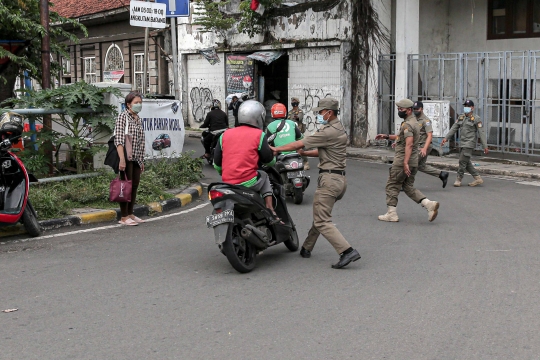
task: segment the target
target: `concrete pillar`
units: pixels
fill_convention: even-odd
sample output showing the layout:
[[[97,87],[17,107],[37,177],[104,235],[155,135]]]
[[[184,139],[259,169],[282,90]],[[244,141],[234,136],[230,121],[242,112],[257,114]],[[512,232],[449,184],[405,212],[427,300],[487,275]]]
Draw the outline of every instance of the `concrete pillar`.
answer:
[[[407,86],[408,82],[413,80],[408,78],[407,56],[410,54],[415,54],[419,53],[419,4],[420,0],[398,0],[396,3],[396,22],[395,26],[396,46],[396,63],[395,86],[395,97],[396,101],[407,97]],[[396,131],[398,130],[402,120],[397,117],[397,110],[395,119]]]

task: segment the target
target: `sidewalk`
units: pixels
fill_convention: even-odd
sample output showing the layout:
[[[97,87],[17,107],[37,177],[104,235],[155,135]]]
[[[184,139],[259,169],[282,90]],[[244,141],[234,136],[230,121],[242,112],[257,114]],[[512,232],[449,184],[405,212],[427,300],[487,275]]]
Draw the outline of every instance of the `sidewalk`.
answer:
[[[486,156],[473,156],[471,159],[476,169],[483,174],[518,177],[532,179],[540,179],[540,164],[536,163],[525,163],[517,161],[507,160],[503,160]],[[359,158],[390,163],[393,161],[394,151],[385,147],[379,147],[357,148],[347,147],[347,156],[352,157]],[[442,157],[436,156],[429,156],[426,163],[432,166],[444,170],[458,171],[458,154],[451,154]]]
[[[532,179],[540,179],[540,163],[526,163],[518,161],[507,160],[503,160],[486,156],[473,156],[472,161],[474,165],[480,173],[484,174],[525,178]],[[387,163],[393,162],[394,153],[393,149],[375,146],[365,148],[361,148],[347,147],[347,153],[348,157],[355,158],[359,158]],[[436,156],[429,156],[427,164],[442,170],[458,171],[458,154],[451,154],[442,157]],[[200,138],[201,131],[186,130],[186,136]]]

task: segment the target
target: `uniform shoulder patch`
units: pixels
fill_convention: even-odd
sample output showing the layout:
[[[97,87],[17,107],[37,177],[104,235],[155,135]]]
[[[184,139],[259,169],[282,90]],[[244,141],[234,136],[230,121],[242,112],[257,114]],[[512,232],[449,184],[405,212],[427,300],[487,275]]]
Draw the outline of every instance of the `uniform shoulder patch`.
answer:
[[[471,120],[474,121],[475,119],[474,115],[473,117],[472,115]]]
[[[462,116],[459,116],[458,120],[463,120],[464,119],[464,115],[460,115]]]
[[[477,125],[478,128],[482,128],[483,124],[482,126],[482,122],[479,122]]]
[[[426,121],[425,124],[427,126],[431,125],[431,122],[430,121]]]
[[[404,131],[404,133],[407,133],[409,131],[408,128],[405,128]]]

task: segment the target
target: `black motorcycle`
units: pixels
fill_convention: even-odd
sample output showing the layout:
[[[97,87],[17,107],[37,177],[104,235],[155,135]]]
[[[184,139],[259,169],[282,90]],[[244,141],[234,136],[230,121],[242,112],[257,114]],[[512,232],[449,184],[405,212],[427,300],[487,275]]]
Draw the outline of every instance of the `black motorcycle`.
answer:
[[[297,153],[292,153],[290,154],[282,154],[278,155],[275,167],[281,176],[284,184],[286,195],[292,197],[295,204],[301,204],[303,200],[303,195],[310,182],[310,177],[305,174],[302,156]]]
[[[209,197],[214,208],[212,214],[206,217],[207,227],[214,227],[215,240],[221,252],[225,255],[232,266],[240,273],[247,273],[254,269],[257,254],[270,247],[282,243],[291,251],[297,251],[299,246],[298,234],[294,223],[288,212],[285,199],[285,194],[281,177],[274,168],[262,168],[268,175],[273,188],[274,196],[274,209],[281,222],[276,222],[274,216],[266,207],[263,199],[260,194],[247,187],[218,182],[210,184],[208,188]]]
[[[211,132],[212,134],[214,137],[211,144],[210,149],[210,157],[204,159],[206,159],[208,163],[208,164],[213,165],[214,150],[221,134],[228,129],[224,129],[216,130]],[[204,140],[206,136],[210,133],[210,131],[206,130],[202,132],[201,137],[201,143],[204,148]]]

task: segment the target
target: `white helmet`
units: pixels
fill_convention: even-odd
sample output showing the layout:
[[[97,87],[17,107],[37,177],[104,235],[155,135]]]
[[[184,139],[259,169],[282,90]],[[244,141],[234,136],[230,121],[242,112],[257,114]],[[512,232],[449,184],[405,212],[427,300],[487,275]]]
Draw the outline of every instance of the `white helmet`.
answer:
[[[256,127],[262,130],[263,128],[266,111],[264,107],[261,103],[254,100],[248,100],[243,102],[240,106],[238,110],[238,120],[239,124],[244,124]]]

